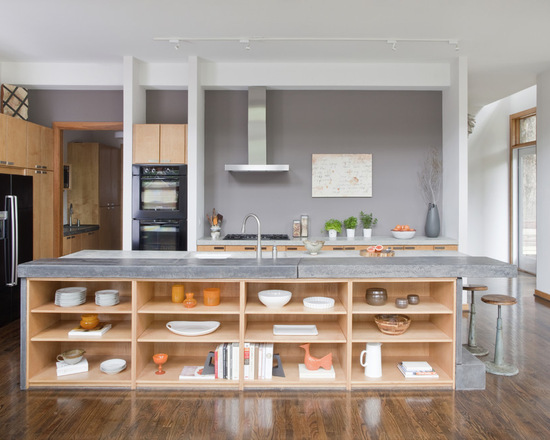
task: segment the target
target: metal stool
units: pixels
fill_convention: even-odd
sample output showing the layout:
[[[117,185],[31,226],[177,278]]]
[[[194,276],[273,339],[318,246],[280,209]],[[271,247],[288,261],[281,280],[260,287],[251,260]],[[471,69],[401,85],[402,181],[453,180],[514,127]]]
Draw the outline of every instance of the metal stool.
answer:
[[[481,285],[463,285],[463,290],[471,292],[471,298],[470,315],[468,337],[468,343],[463,345],[469,352],[476,356],[486,356],[489,352],[486,348],[476,345],[476,308],[475,303],[474,292],[479,291],[486,291],[488,290],[487,286]]]
[[[513,305],[517,303],[517,301],[514,297],[503,295],[485,295],[481,298],[484,303],[498,305],[498,310],[497,327],[495,347],[494,362],[486,361],[484,362],[488,373],[506,376],[512,376],[518,374],[519,371],[517,367],[511,364],[507,364],[503,362],[503,350],[502,329],[501,306],[504,305]]]

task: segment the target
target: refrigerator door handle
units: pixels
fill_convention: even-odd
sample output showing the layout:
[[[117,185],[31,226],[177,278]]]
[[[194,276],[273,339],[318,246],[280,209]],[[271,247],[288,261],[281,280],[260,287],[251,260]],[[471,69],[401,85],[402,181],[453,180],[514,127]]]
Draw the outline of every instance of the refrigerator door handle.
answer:
[[[8,264],[8,273],[7,286],[17,286],[17,274],[18,252],[18,219],[17,215],[18,211],[17,200],[17,196],[11,195],[6,195],[6,209],[8,212],[8,216],[11,220],[10,224],[11,226],[9,233],[10,237],[11,247],[9,250],[10,256]]]

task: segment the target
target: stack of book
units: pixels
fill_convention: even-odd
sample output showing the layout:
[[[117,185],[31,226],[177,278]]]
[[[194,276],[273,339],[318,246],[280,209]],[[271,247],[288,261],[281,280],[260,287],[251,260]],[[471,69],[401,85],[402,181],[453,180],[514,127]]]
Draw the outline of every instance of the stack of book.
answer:
[[[88,362],[86,358],[82,358],[82,360],[75,364],[69,364],[63,361],[56,361],[56,368],[57,376],[62,376],[79,373],[88,371]]]
[[[95,328],[91,329],[85,329],[80,326],[72,329],[68,332],[68,337],[97,337],[101,336],[107,332],[113,326],[109,323],[105,323],[101,322]]]
[[[244,342],[244,380],[271,380],[273,371],[273,343],[250,343]]]
[[[410,362],[401,362],[396,365],[406,378],[418,379],[416,378],[434,379],[439,378],[438,373],[432,368],[428,362],[418,361],[414,362],[408,361]]]
[[[214,375],[216,379],[220,379],[239,380],[239,343],[233,342],[235,343],[223,343],[218,345],[215,351],[214,361],[215,369]]]

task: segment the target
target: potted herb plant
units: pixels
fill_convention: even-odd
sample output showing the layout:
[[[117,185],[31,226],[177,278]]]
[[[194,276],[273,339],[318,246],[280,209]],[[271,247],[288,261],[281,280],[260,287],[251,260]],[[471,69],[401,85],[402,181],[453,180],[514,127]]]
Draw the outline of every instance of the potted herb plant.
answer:
[[[346,219],[343,222],[346,229],[346,234],[348,238],[352,238],[355,237],[355,230],[358,221],[356,216],[351,216]]]
[[[363,228],[363,236],[366,238],[370,238],[372,235],[372,227],[377,224],[377,218],[373,218],[373,214],[371,213],[367,214],[362,211],[360,213],[360,218]]]
[[[325,222],[325,224],[324,228],[329,234],[329,238],[331,239],[335,239],[338,232],[339,234],[342,230],[342,223],[338,220],[334,219],[330,219]]]

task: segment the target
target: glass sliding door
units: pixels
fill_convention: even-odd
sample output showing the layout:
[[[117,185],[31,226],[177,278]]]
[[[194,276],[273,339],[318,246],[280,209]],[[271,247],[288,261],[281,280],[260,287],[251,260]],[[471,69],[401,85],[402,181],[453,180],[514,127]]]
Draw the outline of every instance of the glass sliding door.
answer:
[[[517,223],[518,229],[517,233],[518,269],[535,274],[536,272],[536,146],[531,146],[517,149],[517,212]]]

